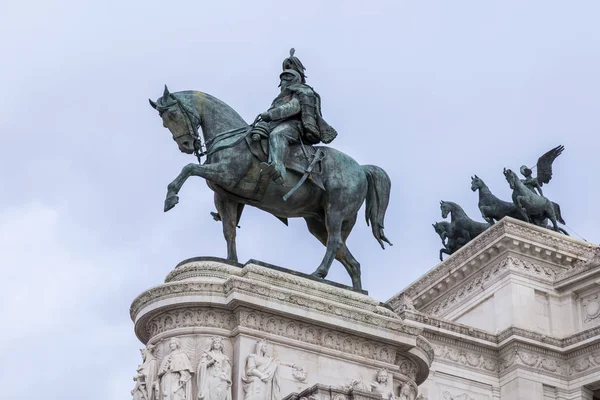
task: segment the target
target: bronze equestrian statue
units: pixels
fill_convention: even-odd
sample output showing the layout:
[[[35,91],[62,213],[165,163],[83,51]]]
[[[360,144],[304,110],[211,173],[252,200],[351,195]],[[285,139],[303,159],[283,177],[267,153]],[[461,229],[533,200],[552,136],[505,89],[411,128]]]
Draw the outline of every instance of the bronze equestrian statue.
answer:
[[[288,218],[304,218],[309,230],[326,248],[326,253],[313,275],[319,278],[325,278],[334,259],[341,262],[351,277],[354,290],[362,290],[360,265],[347,248],[346,241],[356,221],[359,209],[366,200],[366,220],[379,244],[384,248],[384,242],[392,245],[384,233],[384,219],[390,196],[391,182],[386,172],[378,166],[360,165],[348,155],[329,147],[314,145],[320,142],[329,143],[337,133],[322,119],[320,98],[314,90],[305,84],[304,68],[292,52],[285,61],[281,75],[281,92],[267,111],[260,114],[249,126],[238,113],[222,101],[208,94],[197,91],[170,93],[166,86],[162,96],[149,104],[158,111],[164,126],[169,129],[181,152],[207,158],[203,163],[191,163],[185,166],[179,176],[169,184],[164,208],[166,212],[178,203],[178,193],[189,176],[203,177],[214,192],[214,199],[218,214],[212,215],[222,222],[228,260],[237,261],[236,244],[236,229],[245,205],[250,205],[270,213],[286,223]]]

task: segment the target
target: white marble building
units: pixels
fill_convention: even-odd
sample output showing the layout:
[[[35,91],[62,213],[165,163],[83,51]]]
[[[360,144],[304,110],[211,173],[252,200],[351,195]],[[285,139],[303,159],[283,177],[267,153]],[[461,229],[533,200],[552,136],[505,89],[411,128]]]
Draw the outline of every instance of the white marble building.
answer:
[[[446,399],[475,400],[535,400],[600,399],[600,249],[587,243],[511,219],[505,219],[488,230],[387,302],[404,320],[417,322],[424,329],[423,335],[434,347],[435,357],[428,378],[419,390],[430,400]]]
[[[130,310],[138,338],[148,346],[136,377],[133,399],[159,400],[278,400],[282,398],[312,400],[418,400],[543,400],[600,399],[600,250],[595,246],[512,219],[504,219],[385,303],[355,291],[253,261],[240,265],[206,257],[183,262],[167,276],[165,283],[145,291],[134,300]]]

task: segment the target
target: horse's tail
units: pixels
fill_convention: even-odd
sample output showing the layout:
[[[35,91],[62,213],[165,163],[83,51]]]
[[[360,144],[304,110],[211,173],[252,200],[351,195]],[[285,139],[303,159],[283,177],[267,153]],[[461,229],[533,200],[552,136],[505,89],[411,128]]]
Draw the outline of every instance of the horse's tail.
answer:
[[[391,186],[391,182],[389,177],[385,171],[379,167],[370,165],[361,166],[364,171],[367,178],[368,186],[366,200],[366,205],[365,216],[367,225],[370,225],[374,236],[384,250],[384,242],[393,245],[386,237],[384,233],[384,222],[385,214],[389,201]]]
[[[557,220],[558,222],[564,225],[566,225],[566,223],[562,217],[561,213],[561,209],[559,204],[552,202],[556,214]]]

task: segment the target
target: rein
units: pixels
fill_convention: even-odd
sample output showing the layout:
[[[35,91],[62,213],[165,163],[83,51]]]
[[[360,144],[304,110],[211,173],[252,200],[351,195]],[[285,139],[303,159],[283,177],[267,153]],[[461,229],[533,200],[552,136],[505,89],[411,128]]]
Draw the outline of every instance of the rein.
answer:
[[[247,133],[250,133],[252,129],[260,119],[260,114],[251,125],[243,127],[231,129],[220,133],[216,135],[211,139],[206,141],[203,143],[197,127],[201,122],[200,117],[196,117],[179,99],[175,97],[176,102],[182,112],[187,117],[185,118],[189,133],[194,139],[194,154],[197,158],[200,165],[202,163],[201,158],[203,156],[207,156],[215,153],[214,146],[221,141],[234,136],[242,132],[247,130]],[[233,143],[219,149],[217,151],[233,147],[246,137],[245,135]],[[194,124],[194,117],[198,120],[198,124]]]
[[[198,117],[198,123],[194,125],[193,117],[195,117],[191,111],[176,97],[172,96],[176,101],[176,103],[182,112],[186,116],[185,120],[190,136],[194,138],[194,154],[197,158],[200,165],[201,163],[201,157],[207,153],[201,150],[204,146],[200,137],[197,127],[200,123],[200,117]]]
[[[222,150],[234,147],[247,137],[255,126],[260,120],[260,116],[258,116],[251,125],[246,126],[238,128],[231,129],[220,133],[216,135],[211,139],[205,142],[206,149],[201,155],[210,155]],[[239,139],[227,145],[216,150],[214,149],[217,144],[222,141],[235,136],[245,131],[247,135],[242,135]]]

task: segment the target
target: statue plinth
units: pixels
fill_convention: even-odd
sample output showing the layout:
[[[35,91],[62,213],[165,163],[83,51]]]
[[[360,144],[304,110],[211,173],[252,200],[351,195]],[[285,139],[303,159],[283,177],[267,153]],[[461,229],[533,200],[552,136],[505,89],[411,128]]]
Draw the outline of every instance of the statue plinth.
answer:
[[[243,265],[214,258],[197,258],[182,263],[169,273],[164,284],[148,289],[135,299],[130,309],[137,337],[152,349],[157,365],[168,364],[164,358],[186,355],[191,367],[180,373],[182,377],[192,376],[185,382],[171,387],[167,379],[163,385],[159,370],[155,394],[166,393],[174,400],[188,400],[189,392],[195,400],[200,392],[205,393],[205,400],[271,400],[277,397],[275,391],[279,390],[278,398],[302,392],[318,384],[341,389],[366,391],[384,397],[384,393],[399,393],[402,388],[416,397],[418,385],[427,378],[433,357],[433,351],[428,341],[421,336],[422,328],[410,321],[405,321],[378,301],[363,293],[254,261]]]

